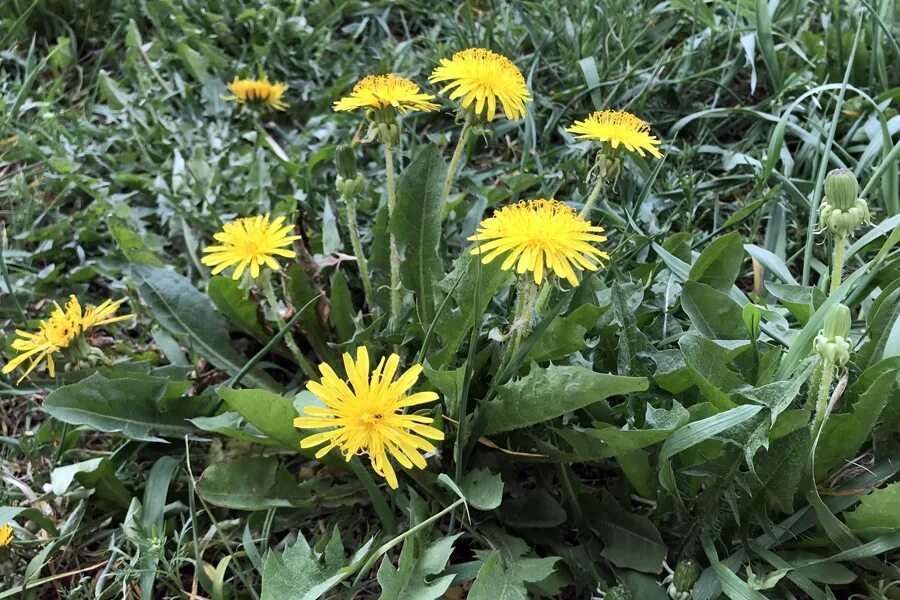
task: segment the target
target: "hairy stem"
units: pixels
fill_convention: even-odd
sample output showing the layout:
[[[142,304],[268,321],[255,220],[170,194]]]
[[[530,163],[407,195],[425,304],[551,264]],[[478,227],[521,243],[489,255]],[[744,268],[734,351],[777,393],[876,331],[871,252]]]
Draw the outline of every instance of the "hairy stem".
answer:
[[[581,218],[588,218],[593,207],[599,197],[602,190],[606,182],[603,175],[596,176],[596,181],[593,188],[580,213]]]
[[[271,273],[267,272],[261,277],[263,284],[263,291],[277,323],[280,329],[285,330],[284,339],[286,344],[297,362],[308,378],[313,379],[317,378],[317,373],[308,360],[299,349],[291,332],[286,327],[285,322],[279,311],[278,302],[271,279]]]
[[[821,367],[821,377],[818,383],[819,387],[816,393],[816,401],[815,414],[812,431],[813,439],[818,435],[824,421],[830,396],[832,380],[834,375],[835,365],[823,358],[820,359]]]
[[[466,117],[465,121],[447,171],[441,194],[439,205],[441,208],[442,220],[446,217],[449,210],[448,201],[450,190],[455,179],[463,152],[471,135],[473,118],[470,112]]]
[[[390,329],[396,331],[399,327],[399,322],[401,307],[400,269],[400,260],[395,236],[392,229],[394,212],[396,205],[396,188],[393,157],[393,148],[389,141],[385,140],[383,144],[385,156],[387,197],[389,221],[390,269]]]
[[[832,265],[832,272],[830,286],[830,294],[834,294],[841,284],[842,275],[845,259],[845,236],[840,235],[835,237],[835,244]]]
[[[516,307],[513,324],[513,339],[506,353],[508,362],[515,354],[522,342],[531,330],[531,324],[536,307],[539,293],[539,287],[528,272],[520,276],[517,288]]]
[[[356,257],[361,281],[363,286],[365,299],[367,306],[374,308],[374,295],[370,278],[369,278],[367,262],[361,245],[357,222],[356,201],[355,197],[350,195],[345,198],[346,205],[347,225],[350,233],[353,250]]]

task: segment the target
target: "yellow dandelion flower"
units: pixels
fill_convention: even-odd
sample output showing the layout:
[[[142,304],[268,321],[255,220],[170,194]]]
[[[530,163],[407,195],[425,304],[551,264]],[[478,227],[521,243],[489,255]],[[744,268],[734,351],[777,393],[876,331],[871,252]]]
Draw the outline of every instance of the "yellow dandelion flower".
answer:
[[[240,79],[236,76],[234,80],[227,87],[233,96],[223,96],[223,100],[234,101],[240,104],[249,103],[265,104],[278,111],[284,111],[288,106],[282,99],[288,87],[285,83],[277,82],[272,85],[265,76],[261,80],[251,79]]]
[[[494,212],[493,216],[481,222],[475,234],[467,239],[479,243],[470,251],[474,255],[483,255],[482,262],[486,264],[503,254],[509,253],[500,268],[510,270],[515,263],[518,275],[531,270],[536,284],[541,285],[546,271],[551,271],[561,278],[566,279],[574,286],[579,284],[574,269],[595,271],[610,255],[591,246],[591,242],[604,242],[607,238],[601,234],[605,228],[592,224],[580,216],[571,208],[555,200],[537,199],[510,205]]]
[[[358,347],[355,362],[349,353],[343,354],[343,362],[349,381],[343,381],[328,364],[320,364],[321,382],[308,382],[307,389],[317,396],[326,407],[305,407],[306,416],[293,419],[294,426],[300,428],[332,428],[327,431],[313,434],[301,440],[301,447],[308,448],[325,444],[315,455],[319,459],[337,446],[348,462],[356,454],[368,454],[374,471],[386,479],[391,488],[397,489],[398,481],[390,457],[406,468],[426,468],[426,461],[420,452],[431,452],[436,449],[429,440],[444,440],[443,432],[431,426],[433,417],[402,413],[403,409],[438,400],[438,395],[432,392],[407,393],[415,384],[424,368],[418,364],[414,365],[395,380],[401,357],[392,353],[387,359],[381,358],[371,375],[369,356],[366,347]]]
[[[133,318],[133,315],[113,316],[125,299],[114,301],[107,299],[98,306],[88,306],[84,309],[82,319],[82,327],[84,331],[94,327]]]
[[[11,525],[7,523],[0,528],[0,547],[7,546],[11,544],[14,538],[13,531]]]
[[[582,139],[586,139],[608,143],[615,149],[621,144],[630,151],[636,152],[643,158],[645,151],[657,158],[663,156],[657,148],[661,141],[656,137],[651,135],[649,125],[641,119],[630,113],[623,111],[604,110],[594,112],[585,120],[577,121],[565,130]]]
[[[440,107],[431,101],[435,96],[422,93],[418,85],[407,79],[395,74],[368,76],[358,82],[353,88],[351,93],[333,104],[333,111],[350,111],[361,108],[372,109],[378,111],[390,108],[402,114],[411,111],[419,111],[428,112],[436,110]]]
[[[488,121],[494,119],[498,100],[506,117],[511,120],[522,119],[526,113],[525,104],[532,101],[523,76],[517,67],[506,57],[485,49],[472,48],[457,53],[450,59],[441,59],[440,65],[434,69],[428,80],[433,83],[448,82],[439,92],[443,94],[451,89],[450,99],[462,98],[462,107],[467,108],[474,105],[475,114],[485,114]]]
[[[217,274],[234,265],[233,279],[238,280],[249,265],[251,277],[255,278],[259,276],[261,266],[265,265],[276,271],[280,269],[279,263],[275,260],[275,256],[290,258],[296,257],[295,251],[284,248],[302,237],[297,235],[288,235],[293,229],[292,225],[283,226],[286,217],[279,217],[270,222],[268,214],[261,216],[242,218],[224,225],[222,230],[213,237],[222,244],[207,247],[202,251],[208,255],[202,257],[201,262],[206,265],[214,267],[211,274]]]
[[[97,307],[89,306],[83,308],[75,296],[71,295],[64,309],[54,302],[55,307],[49,318],[41,321],[38,331],[34,333],[22,330],[15,330],[18,338],[13,341],[12,348],[21,352],[3,367],[2,373],[6,375],[30,358],[30,363],[19,381],[23,379],[46,358],[48,372],[51,377],[55,376],[55,363],[52,354],[64,350],[77,341],[84,332],[94,327],[131,319],[134,315],[113,316],[124,300],[115,301],[107,300]]]

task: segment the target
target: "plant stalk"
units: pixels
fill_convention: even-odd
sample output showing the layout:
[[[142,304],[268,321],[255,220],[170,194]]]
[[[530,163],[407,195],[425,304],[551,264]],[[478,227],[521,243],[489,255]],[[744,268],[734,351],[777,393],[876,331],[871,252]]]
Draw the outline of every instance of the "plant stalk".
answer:
[[[812,431],[813,440],[819,435],[820,429],[823,424],[828,405],[835,367],[829,360],[821,359],[821,376],[818,383],[819,386],[817,391],[815,413]]]
[[[513,357],[524,339],[531,330],[531,324],[537,303],[539,288],[529,273],[520,275],[517,287],[516,308],[513,324],[513,339],[507,351],[507,361]]]
[[[606,182],[604,175],[599,175],[589,196],[579,214],[583,218],[588,218],[593,207],[593,206],[599,197],[602,190]]]
[[[449,212],[448,200],[451,187],[455,179],[463,152],[467,144],[472,131],[473,117],[470,111],[466,117],[456,146],[450,161],[445,180],[442,190],[439,205],[441,208],[442,222]]]
[[[298,364],[309,379],[317,379],[317,373],[308,360],[299,349],[291,332],[286,327],[284,319],[281,317],[278,306],[278,300],[273,287],[271,279],[271,274],[267,271],[261,278],[263,281],[263,291],[280,329],[285,330],[284,338],[285,342]]]
[[[845,259],[845,235],[835,236],[835,245],[832,266],[832,272],[829,295],[834,294],[841,284],[842,276]]]
[[[356,257],[360,276],[362,282],[366,304],[373,310],[375,306],[372,285],[368,272],[368,267],[361,244],[358,228],[356,206],[356,198],[352,195],[348,195],[345,199],[346,205],[347,225],[350,233],[353,250]]]
[[[385,156],[387,197],[389,221],[390,269],[390,329],[395,332],[399,327],[399,322],[401,307],[400,269],[400,260],[395,235],[393,231],[393,217],[396,205],[396,188],[393,157],[393,149],[389,140],[384,140],[383,143]]]
[[[459,506],[465,503],[464,499],[460,498],[447,507],[425,520],[390,540],[377,549],[359,570],[353,584],[353,588],[356,588],[363,576],[371,570],[378,558],[386,553],[401,542],[407,537],[424,528],[436,521]]]
[[[393,512],[390,508],[384,495],[369,473],[361,462],[357,457],[352,457],[349,463],[354,473],[365,488],[370,498],[373,508],[390,536],[396,534],[396,523]]]

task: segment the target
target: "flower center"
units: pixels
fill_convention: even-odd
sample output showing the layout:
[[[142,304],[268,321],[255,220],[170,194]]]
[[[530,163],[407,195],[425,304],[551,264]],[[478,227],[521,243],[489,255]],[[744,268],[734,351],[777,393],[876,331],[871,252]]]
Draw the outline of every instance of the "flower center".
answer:
[[[69,345],[70,341],[80,334],[79,327],[67,319],[63,321],[49,324],[45,329],[44,333],[47,341],[59,348],[65,348]]]
[[[242,250],[245,255],[249,257],[256,257],[260,255],[260,245],[259,240],[253,239],[244,239],[242,246]]]
[[[371,426],[375,425],[379,423],[384,416],[380,413],[373,413],[365,412],[360,416],[360,420],[365,424]]]

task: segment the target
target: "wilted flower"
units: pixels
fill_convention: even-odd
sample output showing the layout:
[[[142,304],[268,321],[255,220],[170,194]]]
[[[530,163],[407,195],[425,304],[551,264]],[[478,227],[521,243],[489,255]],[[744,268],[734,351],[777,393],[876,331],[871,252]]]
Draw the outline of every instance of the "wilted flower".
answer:
[[[841,366],[849,362],[851,346],[849,336],[852,321],[850,310],[847,306],[839,303],[832,306],[826,315],[823,328],[815,338],[814,345],[816,352],[824,359],[837,366]]]
[[[305,416],[294,419],[294,426],[300,428],[332,428],[327,431],[313,434],[301,440],[301,447],[306,448],[327,444],[315,454],[318,459],[337,446],[348,462],[356,454],[367,454],[375,472],[386,479],[391,488],[398,488],[398,481],[390,460],[391,456],[405,468],[426,468],[426,461],[420,452],[431,452],[436,449],[429,440],[443,440],[445,433],[431,426],[434,418],[412,414],[403,414],[403,409],[437,400],[438,396],[433,392],[406,393],[415,385],[424,367],[415,364],[395,380],[400,360],[399,355],[391,354],[386,360],[382,358],[370,375],[369,356],[366,347],[358,347],[355,362],[348,352],[343,355],[344,367],[348,376],[348,381],[341,379],[330,366],[324,363],[320,365],[321,382],[309,382],[306,387],[327,406],[323,407],[305,406]]]

